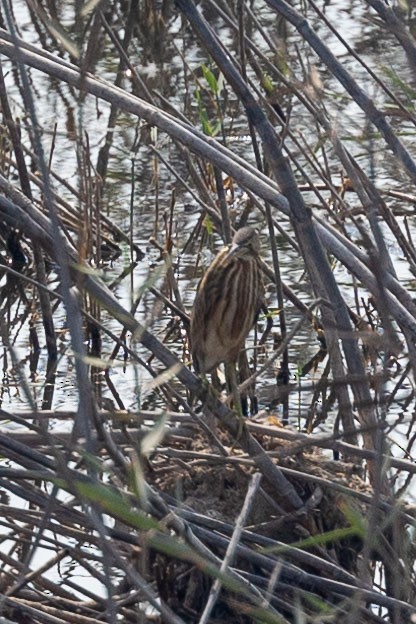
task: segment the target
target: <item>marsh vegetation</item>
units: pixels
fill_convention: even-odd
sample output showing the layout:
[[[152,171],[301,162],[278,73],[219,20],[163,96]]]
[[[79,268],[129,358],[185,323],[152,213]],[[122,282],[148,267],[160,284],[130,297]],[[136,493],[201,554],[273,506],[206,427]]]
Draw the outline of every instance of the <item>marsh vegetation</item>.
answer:
[[[116,622],[314,622],[403,624],[415,618],[414,482],[416,329],[415,277],[416,53],[413,3],[313,1],[287,2],[134,0],[76,2],[2,0],[0,12],[0,312],[2,380],[0,398],[1,620],[44,624]],[[259,230],[268,313],[261,313],[246,342],[247,365],[259,408],[242,421],[226,394],[192,371],[188,325],[198,282],[215,254],[246,224]]]

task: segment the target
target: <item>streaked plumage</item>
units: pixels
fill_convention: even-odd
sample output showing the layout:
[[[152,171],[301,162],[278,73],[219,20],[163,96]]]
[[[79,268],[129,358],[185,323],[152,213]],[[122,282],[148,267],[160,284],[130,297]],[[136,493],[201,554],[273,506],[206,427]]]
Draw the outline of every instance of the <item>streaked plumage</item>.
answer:
[[[244,227],[236,232],[230,247],[220,251],[206,272],[199,285],[191,318],[191,328],[190,332],[192,356],[195,370],[199,373],[208,373],[221,363],[235,363],[260,310],[264,299],[264,290],[261,270],[259,261],[260,241],[256,230],[250,227]]]

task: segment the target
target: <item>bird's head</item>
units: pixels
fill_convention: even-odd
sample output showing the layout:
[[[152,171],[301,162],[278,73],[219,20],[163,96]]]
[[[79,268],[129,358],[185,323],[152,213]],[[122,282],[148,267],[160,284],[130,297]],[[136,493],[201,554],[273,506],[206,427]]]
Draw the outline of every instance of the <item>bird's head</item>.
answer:
[[[251,227],[244,227],[238,230],[237,230],[234,236],[229,250],[227,255],[230,256],[234,255],[243,256],[253,255],[257,256],[260,251],[260,239],[257,230]]]

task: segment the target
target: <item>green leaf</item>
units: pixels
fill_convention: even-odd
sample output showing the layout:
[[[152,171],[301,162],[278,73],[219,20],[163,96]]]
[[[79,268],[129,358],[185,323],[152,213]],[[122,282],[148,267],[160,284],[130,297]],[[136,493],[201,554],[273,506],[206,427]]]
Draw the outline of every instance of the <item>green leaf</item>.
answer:
[[[269,94],[269,95],[273,93],[275,88],[272,81],[270,77],[265,73],[262,78],[262,86],[267,94]]]
[[[406,97],[413,103],[416,96],[416,90],[410,86],[408,82],[401,78],[393,68],[384,66],[382,69],[384,74],[389,77],[393,84],[396,90],[401,90]]]
[[[202,103],[201,94],[200,90],[198,87],[195,92],[195,97],[197,102],[200,122],[202,126],[203,132],[208,136],[212,136],[212,130],[207,114],[206,110]]]
[[[210,216],[208,215],[206,215],[203,222],[203,226],[207,231],[208,235],[212,235],[214,231],[213,222]]]
[[[136,508],[132,509],[132,503],[119,492],[110,487],[98,482],[89,482],[81,480],[70,483],[76,490],[82,498],[90,503],[98,504],[103,511],[109,515],[122,521],[130,526],[139,530],[146,531],[153,529],[160,530],[161,526],[158,521],[152,518],[141,510]]]
[[[218,94],[219,89],[219,85],[217,80],[213,72],[204,64],[202,64],[201,69],[202,69],[202,73],[210,88],[212,92],[216,95]]]

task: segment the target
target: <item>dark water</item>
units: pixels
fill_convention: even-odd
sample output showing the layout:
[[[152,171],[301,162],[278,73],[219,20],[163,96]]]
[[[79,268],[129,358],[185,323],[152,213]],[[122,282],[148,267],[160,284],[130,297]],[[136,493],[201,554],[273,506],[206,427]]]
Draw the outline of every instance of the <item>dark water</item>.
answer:
[[[198,223],[200,208],[191,195],[151,150],[152,143],[176,171],[192,185],[180,152],[169,138],[129,115],[120,112],[115,130],[103,203],[105,212],[145,253],[130,276],[121,281],[116,290],[117,297],[127,307],[147,282],[162,288],[165,274],[159,251],[148,241],[153,235],[163,247],[167,224],[171,221],[173,243],[172,258],[181,295],[186,311],[190,311],[202,267],[206,266],[223,243],[218,235],[209,237],[208,249],[202,248],[196,269],[195,258],[200,246],[198,238],[184,250]],[[256,3],[255,14],[264,31],[276,44],[286,46],[291,70],[300,90],[308,88],[302,82],[308,74],[315,72],[335,129],[367,174],[383,189],[403,189],[405,177],[373,131],[367,125],[362,112],[349,98],[295,31],[287,27],[284,39],[277,17],[262,3]],[[30,70],[38,117],[42,130],[45,151],[49,153],[56,124],[56,136],[51,167],[77,190],[81,176],[72,126],[85,145],[87,139],[91,163],[95,163],[106,133],[109,105],[89,97],[81,100],[64,84],[59,88],[44,74]],[[160,37],[144,37],[133,42],[130,60],[156,98],[162,94],[177,110],[185,112],[197,126],[201,125],[194,85],[208,86],[200,71],[202,63],[209,64],[209,59],[182,24],[182,19],[170,8]],[[405,56],[392,37],[375,25],[363,3],[322,2],[320,8],[353,50],[393,88],[396,74],[409,85],[414,83]],[[334,181],[340,183],[340,166],[329,143],[312,153],[320,139],[309,116],[294,97],[291,104],[291,126],[298,143],[288,137],[287,145],[293,156],[310,172],[299,145],[307,145],[317,168],[327,169]],[[246,122],[231,90],[226,87],[216,105],[207,90],[203,95],[207,113],[214,123],[219,107],[226,101],[224,123],[227,145],[253,163],[253,155]],[[57,409],[75,409],[78,398],[64,310],[59,306],[55,316],[57,329],[62,331],[59,344],[61,351],[53,407]],[[128,409],[161,404],[146,387],[151,378],[144,370],[130,363],[125,368],[121,359],[114,364],[111,375]],[[367,72],[311,9],[306,14],[319,35],[382,109],[386,97],[380,87],[369,82]],[[312,294],[298,253],[279,235],[279,252],[282,276],[302,301],[309,302]],[[297,388],[299,371],[319,349],[315,332],[307,323],[292,342],[289,353],[291,381]],[[162,338],[172,314],[164,309],[154,318],[155,296],[145,289],[136,316]],[[319,379],[322,366],[302,379],[302,393],[296,393],[290,407],[295,417],[307,411],[315,379]],[[18,390],[19,380],[7,374],[3,385],[2,408],[14,409],[27,407],[27,401]],[[118,60],[108,41],[92,68],[97,74],[113,82]],[[259,381],[260,408],[273,406],[277,395],[274,369]],[[23,3],[14,3],[20,31],[26,41],[37,43],[37,35]],[[108,282],[118,278],[130,261],[128,246],[121,244],[119,258],[103,267]],[[348,301],[354,305],[351,277],[343,267],[334,262],[334,272]],[[36,377],[31,386],[34,398],[40,399],[46,366],[46,351],[43,344]],[[24,363],[28,350],[28,326],[26,322],[14,339],[17,359]],[[267,228],[262,216],[254,210],[249,220],[261,230],[264,259],[271,260]],[[406,284],[413,277],[391,238],[391,250],[396,270]],[[234,197],[229,206],[235,225],[248,200],[240,188],[234,188]],[[319,214],[325,214],[318,197],[313,192],[305,192],[305,199]],[[236,41],[231,28],[222,26],[221,40],[235,50]],[[253,39],[259,48],[270,55],[270,49],[260,31],[254,31]],[[61,17],[71,33],[73,26],[72,6],[67,4]],[[11,74],[7,78],[17,112],[22,105]],[[168,343],[181,357],[183,351],[183,331]],[[287,315],[289,330],[299,317],[299,312],[288,302]],[[57,191],[73,205],[78,202],[66,188],[56,182]],[[268,303],[271,309],[277,308],[275,291],[271,285],[268,289]],[[103,337],[103,359],[109,356],[113,346],[111,341]],[[359,207],[358,200],[352,193],[347,196],[349,208]],[[290,233],[290,226],[286,218],[276,214],[279,224]],[[209,15],[213,27],[222,23],[217,15]],[[114,332],[119,332],[118,324],[103,317]],[[123,84],[130,89],[131,81],[127,72]],[[139,354],[148,357],[139,345],[134,345]],[[303,173],[298,171],[299,183],[305,182]],[[348,226],[350,235],[355,238],[354,226]],[[266,348],[270,354],[273,347],[271,338]],[[116,25],[123,34],[122,17]],[[289,106],[289,96],[283,96],[283,104]],[[207,181],[209,171],[201,174]],[[43,331],[38,319],[39,335]]]

